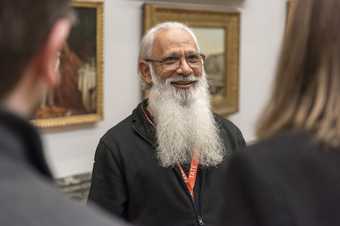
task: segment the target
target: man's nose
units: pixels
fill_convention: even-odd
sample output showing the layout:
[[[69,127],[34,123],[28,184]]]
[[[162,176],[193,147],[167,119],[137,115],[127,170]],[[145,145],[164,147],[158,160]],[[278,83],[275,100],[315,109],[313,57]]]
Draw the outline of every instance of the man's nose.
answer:
[[[177,70],[177,74],[185,76],[189,76],[192,75],[193,71],[189,64],[187,62],[185,58],[186,57],[182,57],[180,61],[180,65]]]

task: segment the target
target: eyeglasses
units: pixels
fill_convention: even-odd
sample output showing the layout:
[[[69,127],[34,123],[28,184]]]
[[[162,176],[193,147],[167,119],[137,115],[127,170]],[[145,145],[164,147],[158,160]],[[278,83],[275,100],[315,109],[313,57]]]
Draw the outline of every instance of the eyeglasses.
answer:
[[[155,59],[143,59],[147,62],[158,63],[168,70],[175,70],[179,68],[181,64],[181,60],[182,56],[176,55],[173,55],[169,56],[159,60]],[[203,65],[206,58],[206,57],[204,54],[200,53],[192,53],[184,56],[187,63],[192,69],[200,68]]]

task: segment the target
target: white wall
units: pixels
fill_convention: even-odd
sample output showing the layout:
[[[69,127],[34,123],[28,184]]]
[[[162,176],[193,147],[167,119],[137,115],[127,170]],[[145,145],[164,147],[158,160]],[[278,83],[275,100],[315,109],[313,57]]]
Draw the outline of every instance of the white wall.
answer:
[[[139,82],[136,71],[136,62],[142,25],[142,0],[106,0],[105,5],[105,71],[104,75],[105,93],[105,112],[103,121],[93,126],[74,127],[65,129],[54,129],[43,131],[49,162],[56,177],[62,177],[79,173],[87,172],[92,170],[94,152],[99,139],[107,130],[127,116],[140,101],[140,95]],[[250,141],[254,139],[254,123],[269,93],[282,34],[284,29],[285,11],[285,0],[244,0],[244,3],[240,3],[241,11],[241,59],[240,84],[241,88],[240,95],[240,112],[229,118],[239,126],[247,140]]]
[[[239,126],[248,142],[255,140],[254,129],[256,120],[259,116],[268,97],[271,91],[271,84],[275,70],[278,57],[284,29],[286,12],[286,0],[246,0],[241,10],[242,14],[241,31],[241,50],[240,95],[240,112],[229,118]]]

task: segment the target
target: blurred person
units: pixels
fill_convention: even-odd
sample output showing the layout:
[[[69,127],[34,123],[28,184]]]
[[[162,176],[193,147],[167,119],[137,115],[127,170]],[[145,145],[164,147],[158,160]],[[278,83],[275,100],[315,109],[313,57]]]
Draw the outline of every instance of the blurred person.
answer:
[[[245,144],[243,137],[238,128],[229,121],[212,113],[209,101],[209,94],[206,75],[203,69],[205,56],[200,52],[196,37],[188,27],[180,23],[168,22],[159,25],[153,28],[144,36],[141,47],[139,59],[139,72],[146,88],[149,88],[149,98],[141,102],[131,115],[108,131],[101,139],[96,152],[89,200],[99,205],[112,214],[117,214],[125,219],[138,225],[160,225],[164,226],[199,225],[217,225],[216,217],[221,211],[223,191],[221,183],[225,170],[227,157]]]
[[[38,132],[27,120],[38,106],[44,93],[58,83],[59,75],[56,69],[58,54],[66,39],[72,24],[73,13],[68,0],[0,0],[0,69],[1,73],[0,92],[0,210],[0,225],[7,226],[15,226],[30,225],[34,226],[73,225],[104,226],[123,225],[105,216],[97,210],[89,210],[67,199],[52,186],[53,180],[45,160]]]
[[[257,131],[258,137],[264,139],[235,155],[230,162],[226,179],[225,207],[222,218],[223,225],[234,225],[285,226],[289,225],[300,226],[329,226],[340,225],[339,205],[340,201],[340,33],[340,0],[300,0],[294,10],[283,45],[272,96],[259,121]]]

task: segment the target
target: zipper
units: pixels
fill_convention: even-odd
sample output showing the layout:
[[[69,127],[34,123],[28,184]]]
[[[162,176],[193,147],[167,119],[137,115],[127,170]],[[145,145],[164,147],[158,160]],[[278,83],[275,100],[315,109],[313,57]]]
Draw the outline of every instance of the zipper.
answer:
[[[185,191],[185,192],[190,199],[192,205],[193,211],[194,209],[195,218],[198,224],[198,225],[203,226],[205,225],[202,217],[198,208],[189,191],[184,182],[182,177],[178,171],[176,167],[173,168],[173,169],[177,178],[180,182]],[[197,195],[200,196],[196,198],[200,199],[196,201],[199,202],[201,198],[201,194],[199,194]],[[201,189],[200,192],[201,193]]]
[[[205,224],[201,215],[202,215],[199,210],[191,196],[190,192],[186,186],[181,175],[180,174],[175,168],[172,169],[175,171],[175,174],[180,181],[180,182],[191,202],[193,210],[194,210],[195,218],[199,226],[204,226]],[[136,133],[150,144],[151,144],[154,149],[156,148],[156,145],[147,137],[136,128],[134,124],[133,126],[132,126]],[[198,194],[199,196],[197,202],[200,202],[201,196],[202,195]],[[200,203],[199,205],[201,206],[202,204]],[[202,189],[202,186],[199,188]],[[201,181],[200,181],[201,183],[203,182]],[[200,192],[201,194],[201,189]]]

